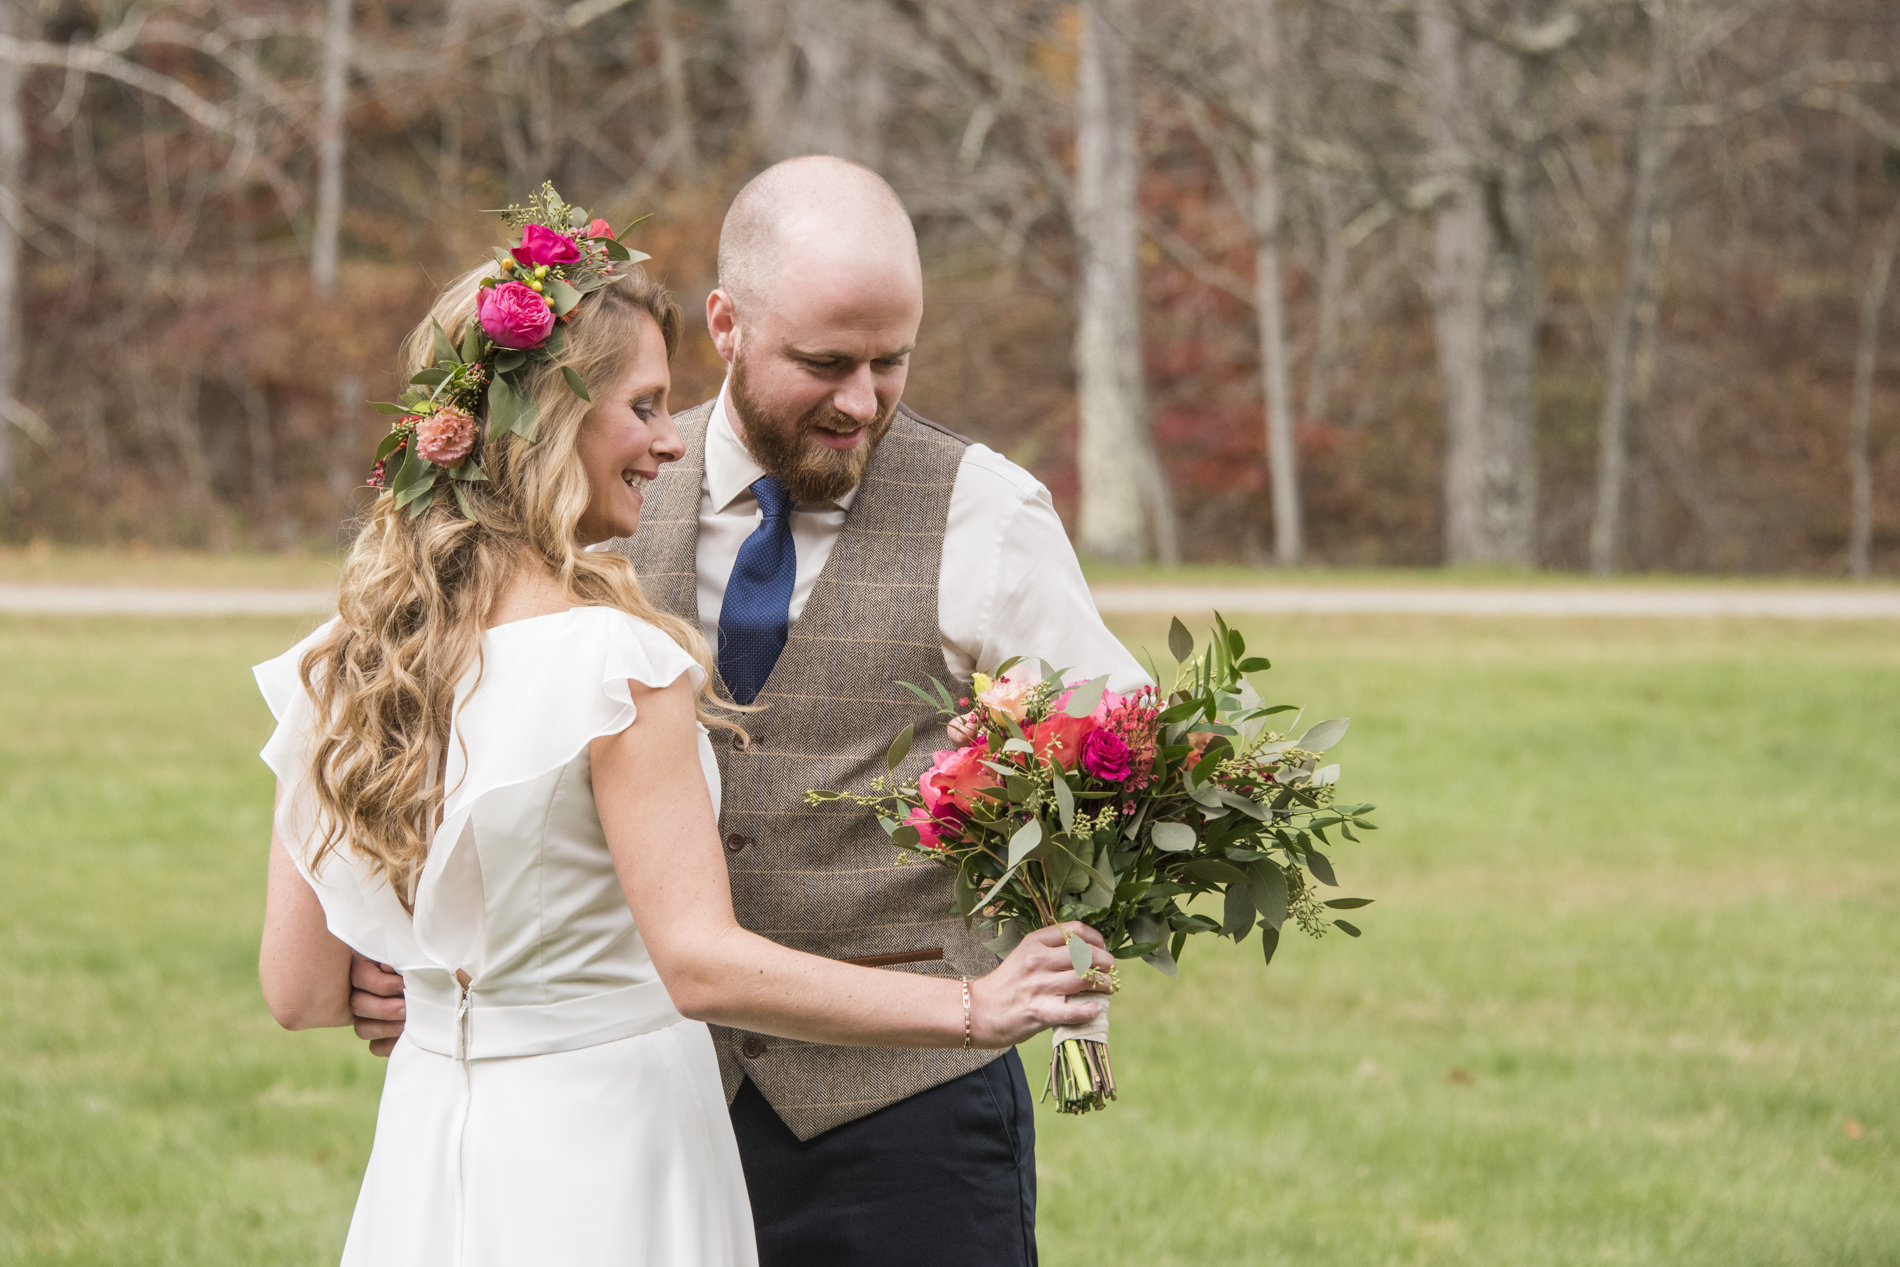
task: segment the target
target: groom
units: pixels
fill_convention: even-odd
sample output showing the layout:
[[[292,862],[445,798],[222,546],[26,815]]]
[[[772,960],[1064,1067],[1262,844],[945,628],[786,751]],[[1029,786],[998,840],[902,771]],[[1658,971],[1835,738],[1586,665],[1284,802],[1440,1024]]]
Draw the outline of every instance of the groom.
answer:
[[[723,224],[707,327],[730,372],[718,398],[676,416],[687,453],[648,488],[639,533],[618,542],[655,604],[701,622],[734,698],[764,707],[746,719],[752,742],[723,749],[721,822],[739,922],[796,949],[892,970],[955,976],[986,974],[998,961],[954,914],[951,873],[928,865],[902,866],[873,818],[844,804],[806,805],[807,788],[861,789],[879,773],[890,741],[908,723],[917,737],[899,776],[913,779],[948,742],[941,719],[895,683],[939,678],[967,697],[972,674],[1020,653],[1037,656],[1129,690],[1146,677],[1100,621],[1046,489],[1004,457],[921,418],[899,404],[922,315],[922,272],[912,225],[894,191],[869,169],[836,158],[804,157],[774,165],[741,190]],[[1019,1266],[1036,1262],[1032,1095],[1017,1053],[824,1047],[714,1026],[713,1033],[754,1210],[762,1267]]]

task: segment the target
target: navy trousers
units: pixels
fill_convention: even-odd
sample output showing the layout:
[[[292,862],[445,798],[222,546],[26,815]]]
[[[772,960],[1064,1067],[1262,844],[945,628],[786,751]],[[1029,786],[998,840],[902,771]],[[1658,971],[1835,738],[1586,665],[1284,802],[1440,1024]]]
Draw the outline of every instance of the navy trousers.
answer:
[[[749,1079],[730,1106],[757,1231],[761,1267],[1035,1267],[1034,1107],[1020,1060],[1013,1048],[983,1068],[802,1142],[786,1127]]]

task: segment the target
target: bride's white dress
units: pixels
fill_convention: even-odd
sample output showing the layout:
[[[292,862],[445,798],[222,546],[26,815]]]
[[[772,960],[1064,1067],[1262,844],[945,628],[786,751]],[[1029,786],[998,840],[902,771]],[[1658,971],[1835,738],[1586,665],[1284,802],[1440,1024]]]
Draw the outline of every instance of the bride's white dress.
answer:
[[[475,1267],[756,1264],[756,1248],[742,1173],[707,1027],[679,1017],[655,971],[617,882],[592,795],[588,743],[634,721],[628,680],[658,687],[703,671],[654,626],[611,608],[583,607],[488,630],[479,671],[459,690],[446,776],[446,806],[408,915],[392,890],[342,848],[310,870],[317,809],[308,777],[310,703],[297,669],[312,638],[254,671],[279,725],[262,754],[283,785],[275,826],[322,902],[329,929],[359,952],[402,971],[408,1003],[405,1031],[389,1060],[373,1148],[343,1257],[345,1267]],[[702,727],[698,751],[713,804],[718,805],[718,769]],[[465,996],[456,983],[457,968],[473,982]]]

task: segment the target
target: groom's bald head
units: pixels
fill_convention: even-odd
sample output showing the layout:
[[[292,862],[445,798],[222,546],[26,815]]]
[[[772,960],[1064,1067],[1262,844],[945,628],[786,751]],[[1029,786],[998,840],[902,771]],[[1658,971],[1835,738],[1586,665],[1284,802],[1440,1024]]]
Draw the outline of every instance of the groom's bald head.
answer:
[[[717,261],[719,282],[744,321],[748,309],[761,305],[775,309],[787,287],[801,289],[833,278],[915,292],[921,304],[921,271],[914,228],[896,192],[877,173],[859,164],[830,156],[808,156],[781,161],[752,179],[734,199],[723,222]]]

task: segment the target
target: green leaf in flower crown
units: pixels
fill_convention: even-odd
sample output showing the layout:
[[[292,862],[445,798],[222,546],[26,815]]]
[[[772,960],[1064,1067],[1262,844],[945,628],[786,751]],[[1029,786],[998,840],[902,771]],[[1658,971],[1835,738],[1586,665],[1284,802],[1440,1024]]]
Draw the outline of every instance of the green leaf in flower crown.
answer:
[[[451,489],[455,500],[464,517],[471,521],[480,521],[470,500],[459,483],[451,482]]]
[[[439,322],[432,315],[431,319],[432,331],[432,348],[434,359],[438,362],[460,363],[462,359]]]
[[[644,262],[652,258],[650,254],[641,251],[629,249],[627,262],[630,264],[636,264]]]
[[[568,220],[570,226],[577,229],[585,227],[589,220],[585,210],[579,207],[571,207],[569,211]]]
[[[1073,691],[1064,711],[1072,718],[1087,718],[1101,702],[1108,678],[1106,674],[1091,680]]]
[[[388,416],[400,415],[410,412],[407,408],[400,404],[385,402],[368,402],[378,413]]]
[[[1169,649],[1177,663],[1185,662],[1193,652],[1194,642],[1193,638],[1179,618],[1175,617],[1172,621],[1169,632]]]
[[[1039,820],[1031,819],[1016,831],[1009,840],[1008,865],[1013,867],[1041,844],[1043,839],[1043,830]]]
[[[536,427],[536,408],[533,400],[524,393],[505,375],[497,374],[490,384],[488,395],[490,415],[489,439],[493,441],[511,430],[529,440],[534,438]]]
[[[907,725],[895,738],[889,747],[885,756],[887,770],[894,772],[910,753],[913,741],[914,725]]]
[[[419,371],[408,380],[412,384],[434,387],[445,381],[449,376],[450,371],[432,366]]]
[[[1174,822],[1156,823],[1152,830],[1152,837],[1155,848],[1166,851],[1181,852],[1191,850],[1195,845],[1197,838],[1194,829],[1185,824]]]
[[[549,276],[545,282],[545,293],[551,302],[557,315],[564,315],[571,311],[580,300],[581,294],[566,282],[557,277]]]
[[[450,476],[457,481],[472,482],[487,482],[488,478],[477,462],[471,458],[465,458],[463,462],[448,471]]]
[[[1057,805],[1060,819],[1064,831],[1074,831],[1075,803],[1073,792],[1063,775],[1058,770],[1053,777],[1052,788]]]
[[[563,365],[561,369],[568,386],[575,396],[586,402],[591,403],[591,397],[588,393],[580,375],[571,366]]]
[[[466,325],[461,346],[462,359],[465,363],[474,364],[480,362],[485,332],[480,325],[479,321],[471,320]]]
[[[654,213],[649,213],[631,221],[616,237],[624,243],[628,234],[651,218]]]
[[[496,353],[493,367],[497,374],[510,373],[520,368],[526,362],[526,355],[523,351],[515,349],[504,349]]]
[[[1323,721],[1314,725],[1295,742],[1294,746],[1304,751],[1317,753],[1325,751],[1339,742],[1347,734],[1350,718],[1337,718]]]
[[[379,444],[373,460],[379,462],[387,458],[410,438],[403,433],[391,431]]]

